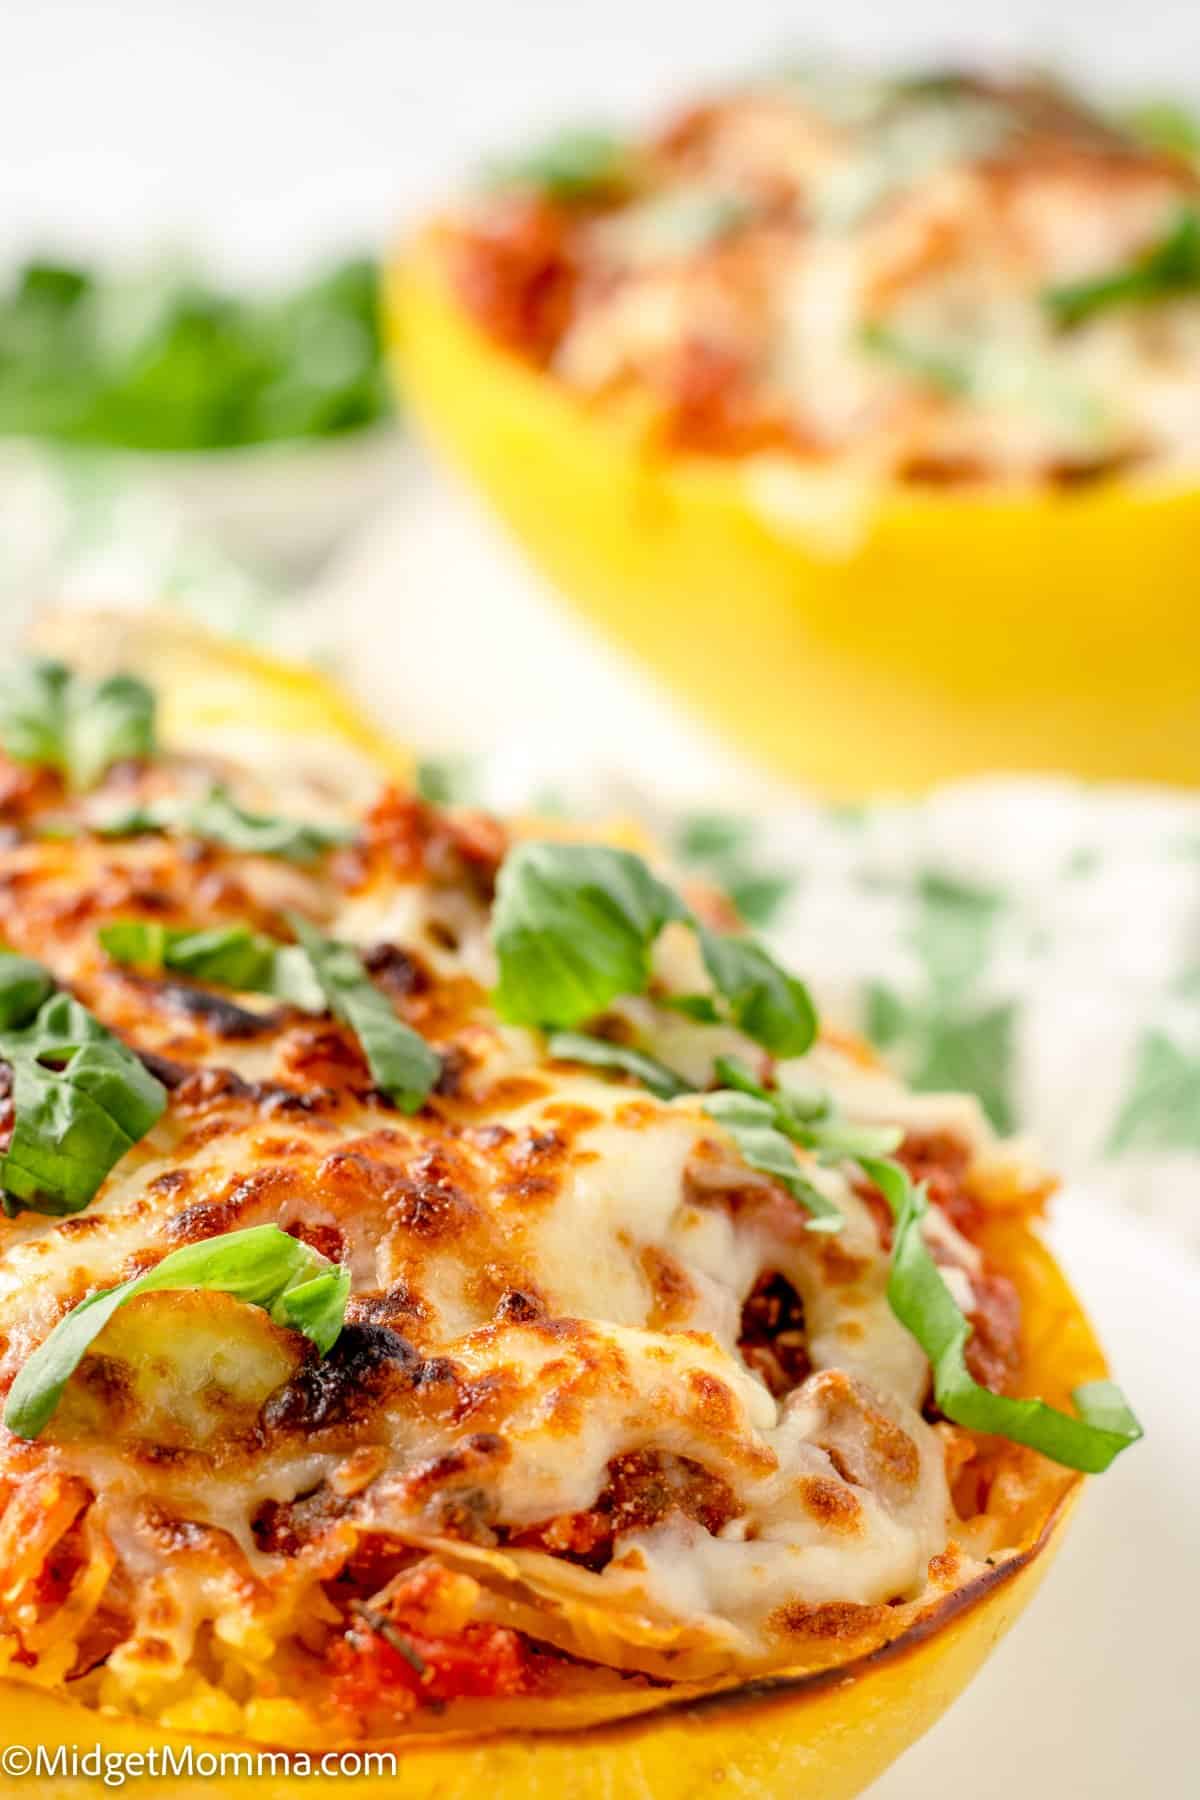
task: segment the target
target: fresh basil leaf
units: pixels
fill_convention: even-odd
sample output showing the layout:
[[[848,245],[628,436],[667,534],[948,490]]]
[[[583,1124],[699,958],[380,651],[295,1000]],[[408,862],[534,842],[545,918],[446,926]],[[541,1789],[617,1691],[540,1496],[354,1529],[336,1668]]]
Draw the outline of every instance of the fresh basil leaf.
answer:
[[[973,385],[972,371],[966,359],[954,350],[926,343],[878,322],[874,322],[861,327],[859,341],[864,349],[890,363],[899,370],[951,396],[960,397],[969,394]]]
[[[745,198],[700,182],[664,191],[626,209],[622,219],[622,256],[633,265],[654,263],[663,259],[693,256],[712,245],[744,229],[754,219],[754,208]]]
[[[620,1070],[635,1077],[652,1093],[660,1098],[669,1100],[692,1091],[690,1085],[663,1064],[647,1054],[626,1046],[582,1033],[562,1031],[551,1034],[548,1040],[548,1049],[551,1056],[559,1060],[583,1063],[590,1066]]]
[[[6,1212],[23,1207],[54,1214],[75,1212],[87,1205],[118,1160],[152,1128],[166,1107],[166,1091],[129,1049],[68,994],[48,991],[49,975],[37,980],[38,965],[0,954],[0,1060],[10,1064],[14,1120],[10,1141],[0,1156],[0,1179]]]
[[[114,762],[147,759],[156,751],[155,699],[151,690],[141,681],[129,675],[117,674],[89,689],[76,682],[74,702],[69,711],[68,750],[68,773],[73,786],[84,790],[94,785]]]
[[[327,1355],[341,1333],[351,1282],[350,1269],[337,1264],[285,1291],[271,1308],[272,1321],[298,1331],[311,1340],[322,1356]]]
[[[10,952],[2,952],[0,956],[0,1031],[23,1027],[33,1019],[41,1006],[55,990],[53,978],[43,966],[35,961]]]
[[[314,861],[331,848],[346,844],[354,836],[351,828],[327,822],[303,822],[275,815],[256,815],[238,806],[224,787],[215,784],[205,797],[186,809],[181,824],[183,831],[232,850],[278,857],[302,864]]]
[[[521,155],[494,161],[483,170],[489,186],[530,189],[556,201],[570,203],[621,192],[630,185],[631,159],[628,145],[609,131],[583,128],[564,129]]]
[[[532,842],[517,846],[501,866],[493,915],[493,938],[501,975],[493,1000],[501,1017],[515,1024],[569,1028],[597,1015],[618,997],[643,993],[649,981],[651,948],[666,922],[688,916],[678,897],[651,873],[641,857],[607,846]]]
[[[220,449],[258,442],[340,434],[373,423],[392,409],[383,365],[378,266],[369,256],[352,256],[277,293],[242,292],[215,285],[193,271],[155,270],[118,275],[34,263],[0,285],[0,356],[5,364],[0,393],[0,434],[164,452]]]
[[[706,994],[656,995],[656,1004],[666,1009],[677,1013],[698,1023],[717,1024],[722,1023],[722,1016],[711,995]]]
[[[1057,326],[1067,329],[1116,306],[1148,303],[1200,290],[1200,210],[1192,206],[1182,207],[1164,236],[1128,265],[1094,279],[1044,288],[1040,300]]]
[[[676,845],[677,853],[684,861],[702,864],[713,864],[749,852],[754,836],[754,824],[746,815],[723,812],[695,812],[685,816],[680,826]]]
[[[19,664],[0,680],[0,743],[14,762],[56,769],[77,791],[92,787],[114,762],[152,757],[156,748],[154,694],[144,683],[127,674],[117,674],[98,683],[89,683],[58,662],[40,660]]]
[[[650,981],[652,945],[667,922],[684,921],[697,930],[706,968],[735,1025],[777,1055],[798,1056],[810,1047],[816,1031],[815,1012],[804,985],[790,976],[752,939],[720,935],[697,923],[679,897],[634,854],[610,847],[542,842],[520,845],[506,860],[499,875],[492,933],[501,975],[494,1002],[502,1017],[519,1024],[569,1028],[594,1017],[619,996],[644,994]],[[706,1019],[720,1016],[708,997],[682,996],[666,1003]]]
[[[728,1088],[707,1095],[703,1103],[705,1111],[728,1132],[743,1159],[750,1167],[777,1180],[810,1215],[807,1226],[810,1231],[832,1233],[843,1229],[845,1221],[838,1207],[804,1176],[789,1138],[779,1129],[776,1111],[771,1101]]]
[[[90,822],[86,829],[103,838],[119,838],[163,833],[170,829],[170,815],[167,809],[147,806],[136,806],[121,810],[117,810],[100,819]],[[79,835],[85,829],[72,821],[55,821],[51,835]]]
[[[723,1085],[771,1104],[779,1115],[798,1128],[807,1126],[814,1121],[828,1117],[831,1104],[826,1096],[818,1093],[800,1094],[794,1090],[777,1088],[769,1090],[758,1081],[749,1067],[737,1057],[721,1056],[715,1060],[715,1075]]]
[[[971,1430],[992,1434],[1026,1445],[1064,1466],[1090,1473],[1102,1473],[1120,1453],[1144,1434],[1118,1387],[1107,1381],[1086,1384],[1073,1391],[1077,1417],[1059,1410],[1038,1399],[1018,1399],[995,1393],[975,1382],[965,1363],[965,1347],[973,1328],[956,1303],[925,1242],[920,1223],[929,1203],[921,1189],[913,1185],[905,1171],[894,1162],[863,1156],[859,1164],[887,1201],[896,1223],[888,1296],[892,1311],[920,1345],[931,1365],[936,1405],[948,1419]]]
[[[108,955],[118,963],[155,972],[169,970],[246,992],[271,992],[277,944],[243,925],[196,928],[172,928],[159,922],[128,919],[111,922],[98,930],[98,940]]]
[[[65,773],[67,765],[66,738],[67,690],[74,677],[63,664],[40,660],[19,662],[0,679],[0,741],[6,754],[17,764],[48,767]]]
[[[274,856],[301,864],[312,863],[330,849],[349,843],[354,834],[350,827],[328,822],[300,821],[277,815],[255,815],[238,806],[224,786],[215,783],[204,796],[186,803],[134,808],[111,815],[91,828],[105,838],[169,832],[198,837],[234,851]]]
[[[761,946],[747,938],[717,934],[702,926],[697,926],[704,963],[715,986],[727,1003],[733,1024],[779,1058],[801,1056],[812,1046],[817,1030],[816,1012],[806,988],[799,980],[787,974]]]
[[[423,1105],[441,1074],[441,1058],[421,1036],[399,1018],[389,1000],[370,980],[354,947],[327,938],[298,914],[288,918],[332,1013],[356,1035],[376,1084],[406,1112],[415,1112]]]
[[[904,1135],[898,1127],[859,1124],[836,1113],[827,1095],[816,1093],[804,1094],[785,1088],[766,1089],[756,1081],[751,1070],[737,1058],[718,1057],[714,1071],[724,1086],[771,1105],[775,1126],[792,1141],[815,1152],[821,1161],[831,1162],[859,1158],[864,1155],[881,1156],[896,1148]]]
[[[477,800],[481,783],[479,758],[461,754],[424,758],[417,763],[414,775],[414,785],[417,795],[428,804],[440,807],[464,806],[472,804]]]
[[[1200,160],[1200,120],[1194,111],[1176,101],[1165,98],[1150,98],[1126,110],[1120,122],[1139,140],[1154,150],[1163,151],[1192,160]]]
[[[340,1334],[349,1287],[349,1270],[340,1269],[308,1245],[270,1224],[218,1236],[171,1252],[152,1269],[113,1288],[90,1295],[62,1319],[17,1374],[6,1403],[3,1423],[16,1437],[35,1439],[52,1417],[68,1381],[89,1348],[118,1309],[136,1295],[154,1290],[195,1289],[223,1292],[267,1310],[275,1321],[305,1333],[323,1356]]]
[[[308,1012],[320,1013],[327,1003],[305,952],[296,946],[281,945],[241,924],[198,928],[166,926],[156,921],[116,920],[100,928],[97,938],[109,956],[120,964],[155,972],[169,970],[199,982],[207,982],[240,992],[268,994]]]

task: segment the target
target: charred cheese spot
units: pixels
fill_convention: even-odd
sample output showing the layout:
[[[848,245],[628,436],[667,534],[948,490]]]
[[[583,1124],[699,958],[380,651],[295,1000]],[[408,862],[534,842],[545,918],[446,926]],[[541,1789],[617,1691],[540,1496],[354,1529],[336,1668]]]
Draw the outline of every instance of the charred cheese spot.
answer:
[[[263,1410],[263,1424],[275,1432],[318,1431],[367,1421],[382,1406],[387,1390],[410,1386],[417,1356],[411,1345],[399,1334],[380,1325],[347,1324],[329,1355],[311,1362],[269,1400]]]

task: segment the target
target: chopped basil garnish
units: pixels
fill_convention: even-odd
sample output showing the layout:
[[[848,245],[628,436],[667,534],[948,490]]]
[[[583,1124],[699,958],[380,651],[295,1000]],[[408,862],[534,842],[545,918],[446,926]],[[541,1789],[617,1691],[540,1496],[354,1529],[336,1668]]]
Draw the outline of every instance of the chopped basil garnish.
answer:
[[[110,958],[121,964],[156,973],[169,971],[245,993],[265,993],[310,1012],[324,1011],[325,1001],[305,952],[297,946],[282,945],[244,925],[169,928],[158,921],[118,920],[99,928],[98,939]]]
[[[644,993],[650,978],[650,949],[666,922],[687,917],[682,903],[634,853],[608,847],[535,842],[521,845],[508,856],[500,869],[493,918],[493,938],[501,974],[494,1001],[501,1016],[513,1023],[568,1028],[596,1015],[616,998]]]
[[[53,978],[39,964],[9,953],[0,953],[0,1060],[11,1068],[14,1121],[9,1143],[0,1156],[0,1178],[4,1210],[11,1214],[23,1207],[52,1214],[74,1213],[89,1203],[112,1168],[156,1123],[166,1106],[165,1089],[129,1049],[71,996],[54,990]]]
[[[716,989],[726,1001],[731,1021],[751,1039],[781,1058],[803,1055],[810,1048],[816,1036],[817,1024],[814,1006],[805,986],[787,973],[752,939],[714,933],[704,926],[697,926],[703,960]]]
[[[899,332],[879,322],[864,325],[859,334],[859,341],[863,348],[893,364],[897,369],[952,396],[965,396],[972,390],[972,370],[963,356],[948,348],[940,348]]]
[[[569,203],[622,192],[631,184],[631,159],[628,144],[613,134],[603,130],[577,128],[560,131],[523,154],[491,163],[484,171],[489,186],[530,189],[555,200]]]
[[[138,920],[115,921],[99,930],[101,946],[118,962],[155,971],[164,969],[243,992],[263,992],[312,1013],[329,1010],[356,1035],[376,1084],[406,1111],[415,1111],[424,1102],[440,1074],[441,1060],[422,1037],[399,1019],[388,999],[370,980],[355,949],[325,937],[298,914],[288,916],[298,945],[282,945],[242,925],[182,929]]]
[[[737,1059],[720,1057],[714,1067],[723,1087],[705,1098],[705,1110],[729,1131],[746,1161],[761,1172],[773,1174],[811,1215],[808,1229],[832,1232],[843,1228],[842,1212],[803,1175],[791,1147],[794,1143],[810,1150],[823,1162],[883,1154],[895,1147],[902,1134],[894,1128],[859,1125],[838,1116],[825,1095],[807,1096],[781,1089],[768,1090],[756,1081],[751,1071]]]
[[[53,1416],[70,1376],[116,1311],[135,1295],[155,1290],[202,1289],[227,1293],[267,1311],[276,1324],[302,1332],[325,1356],[341,1332],[350,1284],[349,1270],[334,1264],[311,1247],[273,1225],[261,1225],[185,1246],[167,1255],[154,1268],[111,1289],[91,1294],[65,1316],[19,1371],[8,1396],[3,1419],[9,1431],[22,1438],[35,1439]]]
[[[122,837],[158,832],[171,832],[198,837],[233,851],[273,856],[301,864],[311,863],[328,850],[348,843],[354,834],[351,828],[329,822],[300,821],[277,815],[256,815],[238,806],[225,787],[215,783],[204,796],[189,802],[136,807],[103,820],[92,827],[100,837]]]
[[[636,1049],[578,1032],[560,1031],[551,1034],[548,1040],[549,1055],[559,1060],[582,1063],[590,1066],[615,1069],[634,1076],[652,1093],[660,1098],[669,1100],[692,1091],[690,1085],[668,1068],[649,1055]]]
[[[1043,305],[1057,326],[1069,328],[1115,306],[1153,302],[1200,290],[1200,210],[1194,207],[1183,207],[1164,236],[1131,263],[1098,278],[1049,287],[1041,295]]]
[[[824,1161],[884,1156],[897,1147],[903,1135],[899,1128],[855,1123],[837,1114],[827,1094],[802,1095],[792,1090],[777,1088],[768,1090],[755,1080],[751,1071],[735,1058],[719,1057],[714,1069],[723,1086],[771,1105],[778,1129],[798,1144],[815,1152]]]
[[[413,783],[418,797],[430,805],[445,808],[470,805],[478,801],[481,776],[478,758],[467,754],[448,754],[419,760],[414,771]]]
[[[493,939],[501,974],[494,998],[500,1016],[514,1023],[568,1029],[593,1018],[618,997],[644,994],[650,981],[652,946],[668,922],[685,922],[697,930],[705,965],[733,1023],[778,1056],[799,1056],[811,1046],[816,1028],[814,1008],[804,986],[781,970],[765,950],[751,939],[716,934],[697,922],[679,897],[632,852],[599,846],[537,842],[520,845],[501,866],[493,918]]]
[[[186,832],[235,851],[274,856],[302,864],[312,862],[329,849],[348,843],[353,835],[351,828],[328,822],[303,822],[281,816],[253,814],[238,806],[224,787],[215,784],[205,797],[186,810],[182,826]]]
[[[55,661],[35,660],[18,664],[0,680],[0,744],[14,762],[54,769],[77,791],[93,786],[113,763],[128,759],[145,759],[156,753],[154,695],[142,681],[122,673],[96,683],[89,682]]]
[[[890,361],[898,370],[951,398],[964,399],[978,406],[1044,418],[1083,452],[1089,455],[1108,440],[1114,425],[1109,411],[1095,390],[1072,370],[1064,368],[1052,350],[966,340],[933,342],[901,333],[879,322],[867,326],[859,336],[863,348]]]
[[[1154,150],[1163,151],[1192,160],[1200,159],[1200,120],[1194,111],[1173,100],[1160,98],[1146,100],[1126,110],[1121,121],[1132,135]]]
[[[971,1430],[994,1434],[1023,1444],[1068,1467],[1090,1473],[1102,1473],[1120,1452],[1143,1436],[1142,1429],[1116,1385],[1105,1380],[1086,1384],[1073,1391],[1077,1417],[1060,1411],[1037,1399],[1018,1399],[996,1393],[978,1384],[968,1372],[964,1352],[972,1327],[955,1302],[925,1242],[920,1223],[929,1203],[898,1163],[861,1156],[860,1166],[885,1197],[895,1217],[895,1238],[887,1298],[894,1313],[916,1340],[931,1363],[935,1401],[946,1418]]]
[[[356,1035],[376,1084],[405,1112],[416,1112],[427,1099],[441,1073],[441,1059],[420,1034],[400,1020],[389,1000],[371,981],[354,947],[328,938],[297,914],[288,917],[330,1011]]]
[[[622,217],[619,243],[622,259],[635,265],[670,258],[691,256],[743,229],[754,216],[750,203],[736,194],[697,184],[666,191],[628,210]]]
[[[809,1214],[808,1230],[830,1233],[842,1230],[845,1222],[839,1208],[803,1174],[788,1136],[780,1127],[778,1110],[770,1099],[731,1089],[723,1089],[704,1097],[704,1110],[729,1133],[744,1161],[755,1170],[775,1178]]]

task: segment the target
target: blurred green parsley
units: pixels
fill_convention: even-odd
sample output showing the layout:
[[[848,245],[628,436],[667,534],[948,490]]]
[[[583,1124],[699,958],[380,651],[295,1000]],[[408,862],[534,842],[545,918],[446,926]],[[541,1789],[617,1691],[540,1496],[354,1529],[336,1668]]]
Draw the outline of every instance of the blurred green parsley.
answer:
[[[179,271],[125,278],[49,262],[30,262],[0,294],[0,436],[36,437],[71,444],[154,451],[200,451],[341,434],[374,423],[390,410],[378,312],[378,268],[370,258],[350,258],[281,294],[237,293]]]

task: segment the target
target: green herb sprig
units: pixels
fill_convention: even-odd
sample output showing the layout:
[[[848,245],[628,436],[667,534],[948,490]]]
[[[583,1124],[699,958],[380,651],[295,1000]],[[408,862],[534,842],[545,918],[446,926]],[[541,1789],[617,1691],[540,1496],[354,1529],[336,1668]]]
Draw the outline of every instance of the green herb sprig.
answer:
[[[0,1156],[0,1179],[4,1209],[10,1215],[23,1208],[54,1214],[74,1213],[87,1205],[118,1160],[148,1133],[166,1109],[166,1090],[130,1050],[71,996],[55,990],[52,976],[40,964],[5,951],[0,954],[0,1060],[10,1067],[14,1118],[10,1141]]]
[[[880,1156],[895,1148],[902,1134],[894,1128],[856,1124],[837,1115],[827,1097],[762,1086],[737,1058],[719,1057],[714,1068],[722,1087],[704,1098],[705,1110],[729,1131],[745,1160],[753,1167],[778,1179],[810,1215],[808,1229],[836,1233],[846,1223],[839,1208],[803,1174],[792,1148],[793,1143],[811,1151],[824,1164],[868,1154]]]
[[[746,1164],[778,1181],[808,1214],[808,1230],[834,1234],[844,1229],[845,1219],[839,1208],[803,1173],[788,1135],[780,1126],[780,1113],[770,1099],[727,1088],[704,1096],[704,1110],[729,1133]]]
[[[372,983],[355,948],[327,937],[295,913],[288,918],[331,1013],[354,1033],[363,1051],[375,1083],[405,1112],[415,1112],[423,1105],[441,1074],[441,1059],[423,1037],[399,1019],[388,998]]]
[[[251,813],[238,805],[223,784],[213,784],[205,794],[193,800],[132,808],[102,820],[92,827],[99,836],[113,838],[165,832],[196,837],[236,852],[271,856],[303,865],[311,864],[327,851],[350,842],[354,833],[350,827],[327,821],[299,821],[283,816]]]
[[[637,1049],[579,1032],[560,1031],[549,1034],[547,1046],[550,1055],[558,1060],[581,1063],[590,1066],[612,1069],[631,1075],[657,1097],[669,1100],[693,1091],[687,1082],[655,1058]]]
[[[1154,302],[1200,290],[1200,210],[1193,206],[1182,207],[1162,238],[1130,263],[1094,279],[1048,287],[1041,294],[1042,305],[1058,328],[1072,328],[1102,312],[1121,306]]]
[[[179,267],[126,273],[34,263],[0,286],[0,435],[30,436],[71,443],[151,451],[209,451],[271,441],[327,437],[370,425],[392,410],[384,367],[377,264],[370,257],[352,257],[279,294],[240,293]]]
[[[493,187],[527,189],[567,205],[626,192],[632,181],[632,160],[629,145],[610,131],[592,128],[570,128],[558,132],[521,154],[491,161],[482,172],[486,184]]]
[[[705,967],[730,1021],[778,1057],[800,1056],[813,1044],[816,1015],[808,991],[752,939],[719,934],[699,923],[676,893],[631,852],[604,846],[532,842],[517,846],[501,867],[493,916],[493,941],[500,970],[494,1001],[500,1015],[512,1023],[569,1030],[596,1016],[617,998],[645,993],[650,983],[652,946],[669,922],[683,922],[696,931]]]
[[[973,372],[968,358],[952,348],[931,344],[876,321],[862,327],[858,337],[862,348],[888,362],[900,371],[953,397],[966,397],[973,388]]]
[[[173,972],[202,983],[226,987],[242,993],[265,993],[309,1012],[321,1012],[326,1007],[323,992],[312,973],[308,957],[298,946],[283,945],[243,924],[207,927],[169,927],[157,921],[126,919],[103,925],[97,933],[101,946],[115,962],[152,973]]]
[[[1154,150],[1171,154],[1193,161],[1200,160],[1200,119],[1193,110],[1170,98],[1147,98],[1126,110],[1119,121],[1134,137]]]
[[[157,971],[167,969],[195,980],[240,991],[266,993],[311,1013],[332,1012],[358,1039],[375,1083],[405,1111],[416,1111],[428,1097],[441,1072],[441,1060],[425,1039],[399,1018],[389,1000],[372,982],[355,948],[326,937],[299,914],[289,914],[288,921],[298,940],[295,945],[284,945],[243,925],[190,928],[136,920],[118,920],[100,928],[97,938],[117,963]]]
[[[11,1433],[25,1439],[36,1439],[53,1416],[70,1376],[118,1309],[139,1294],[162,1290],[201,1289],[225,1293],[266,1310],[274,1323],[299,1331],[325,1356],[341,1333],[350,1285],[350,1272],[274,1225],[262,1225],[188,1245],[168,1254],[154,1268],[117,1286],[91,1294],[63,1318],[19,1371],[5,1404],[4,1423]]]
[[[1084,1384],[1072,1393],[1077,1415],[1065,1413],[1038,1399],[1019,1399],[995,1393],[977,1383],[967,1369],[964,1350],[973,1328],[956,1303],[926,1244],[920,1225],[929,1202],[900,1165],[889,1160],[860,1156],[860,1166],[885,1197],[896,1221],[888,1297],[893,1312],[921,1346],[931,1365],[935,1401],[946,1418],[969,1429],[994,1434],[1035,1449],[1057,1463],[1088,1473],[1103,1473],[1118,1454],[1143,1437],[1142,1429],[1117,1386],[1107,1380]]]
[[[94,786],[114,763],[128,759],[148,759],[156,753],[155,702],[152,690],[130,674],[117,674],[93,684],[54,660],[30,660],[19,663],[0,678],[0,745],[14,762],[58,771],[73,790],[83,791]]]

